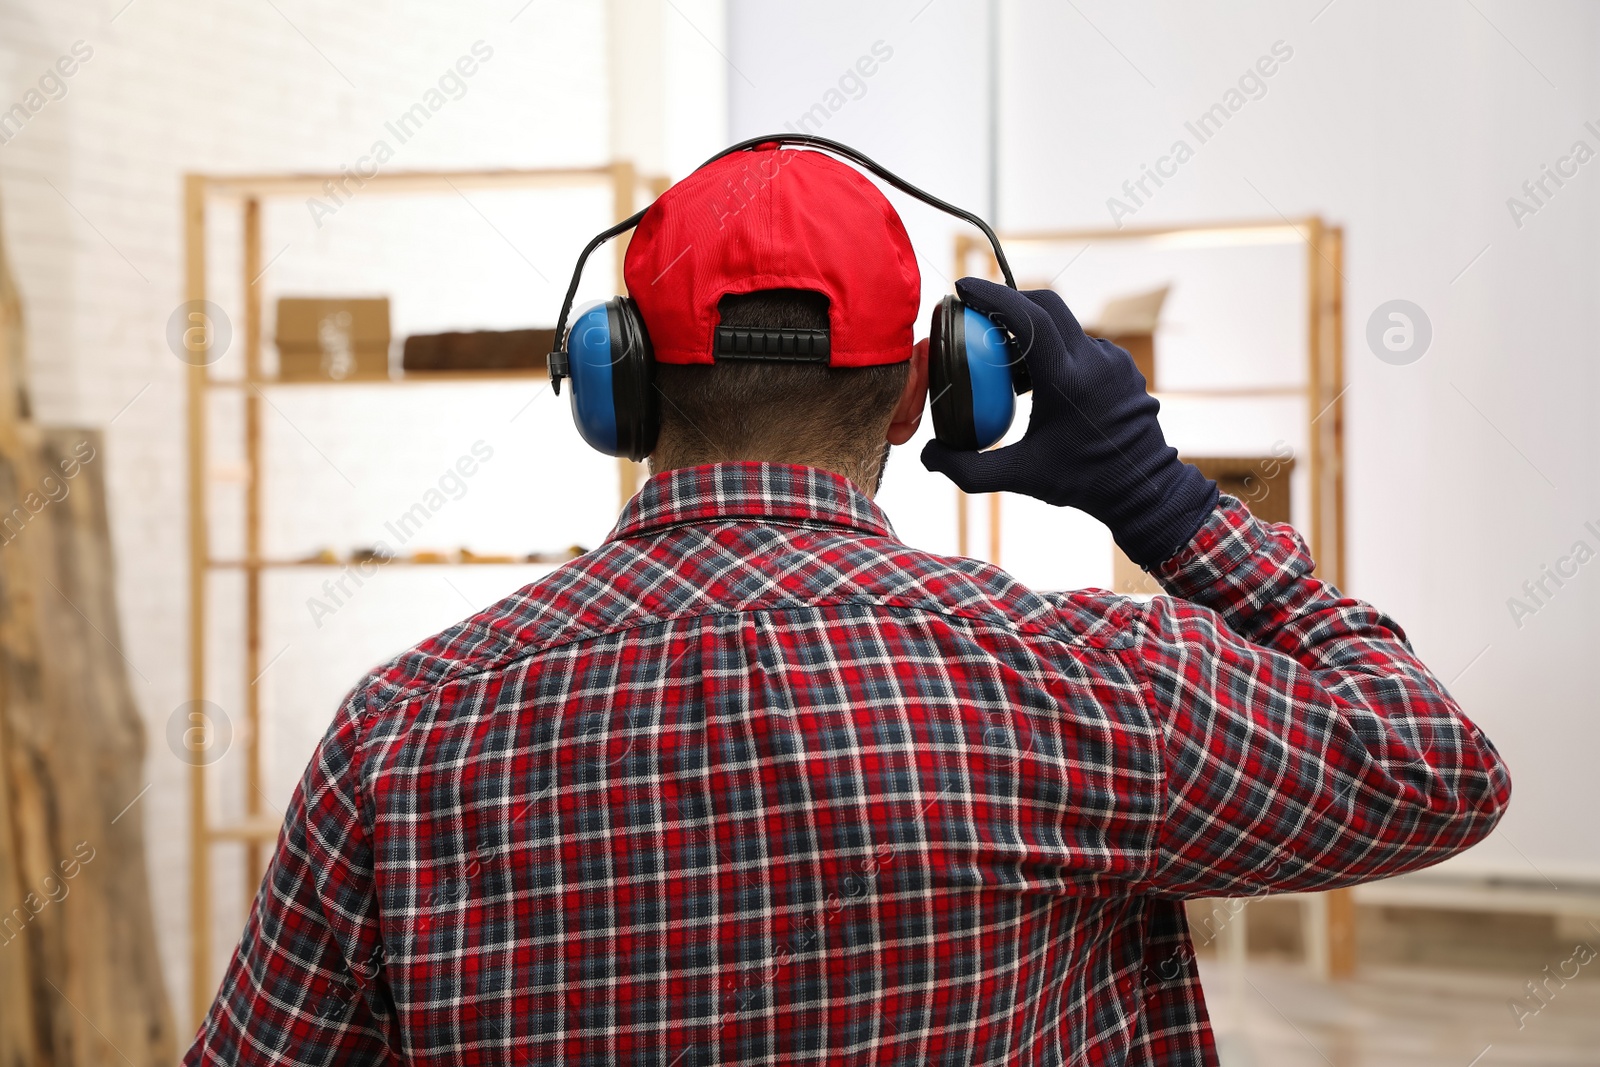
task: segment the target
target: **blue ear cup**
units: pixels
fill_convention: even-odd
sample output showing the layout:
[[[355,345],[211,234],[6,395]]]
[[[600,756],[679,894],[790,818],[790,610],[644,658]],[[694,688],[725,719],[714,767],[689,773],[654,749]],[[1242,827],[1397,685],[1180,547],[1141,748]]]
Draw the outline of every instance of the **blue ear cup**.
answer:
[[[646,330],[632,299],[623,297],[598,304],[577,316],[566,339],[567,373],[571,380],[571,406],[575,423],[584,442],[605,454],[642,461],[655,447],[659,423],[653,383],[654,358]]]
[[[950,448],[969,451],[985,449],[999,441],[1011,426],[1015,412],[1015,395],[1029,389],[1024,361],[1003,329],[953,296],[945,296],[935,310],[929,340],[929,385],[935,437]]]
[[[566,338],[562,373],[570,377],[572,414],[583,441],[605,454],[642,461],[654,449],[659,429],[659,408],[653,381],[654,357],[644,323],[632,299],[621,297],[591,307],[576,318]],[[973,451],[989,448],[1006,434],[1015,416],[1015,395],[1030,389],[1024,361],[1003,329],[955,297],[946,295],[935,310],[929,344],[929,384],[935,436],[951,448]]]

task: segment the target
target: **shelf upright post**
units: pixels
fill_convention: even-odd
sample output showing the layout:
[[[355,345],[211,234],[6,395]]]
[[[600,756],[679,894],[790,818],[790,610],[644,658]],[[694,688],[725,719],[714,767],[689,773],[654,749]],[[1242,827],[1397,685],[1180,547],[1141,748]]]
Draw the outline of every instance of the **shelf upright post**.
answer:
[[[261,254],[261,201],[252,194],[243,203],[243,268],[245,376],[249,386],[244,395],[246,485],[245,490],[245,654],[243,658],[245,718],[245,809],[249,822],[256,823],[263,813],[263,767],[261,699],[257,681],[261,670],[262,620],[263,605],[261,590],[262,449],[261,338],[262,331]],[[246,842],[245,887],[247,909],[265,874],[265,842],[257,838]]]
[[[1330,455],[1331,530],[1329,535],[1334,547],[1332,579],[1343,590],[1346,578],[1345,532],[1345,467],[1343,397],[1347,387],[1344,381],[1344,277],[1342,272],[1344,257],[1343,226],[1334,226],[1327,229],[1327,253],[1334,276],[1329,280],[1327,323],[1331,384],[1334,394],[1324,418],[1328,420],[1328,430],[1331,442]]]
[[[1314,554],[1324,578],[1343,590],[1345,582],[1343,472],[1343,308],[1342,229],[1325,226],[1317,219],[1308,267],[1318,282],[1313,293],[1318,311],[1313,324],[1319,332],[1313,351],[1317,357],[1312,366],[1315,400],[1310,413],[1314,467],[1313,500]],[[1355,896],[1349,888],[1326,892],[1326,967],[1329,978],[1353,977],[1357,964]]]
[[[1310,478],[1310,526],[1307,539],[1314,559],[1322,562],[1325,497],[1324,487],[1325,459],[1322,436],[1318,427],[1319,415],[1325,403],[1324,360],[1323,351],[1326,339],[1323,323],[1325,308],[1323,297],[1324,279],[1323,227],[1319,218],[1310,218],[1305,225],[1307,345],[1308,361],[1306,409]]]
[[[200,358],[190,348],[186,371],[188,455],[189,614],[190,629],[189,700],[198,702],[206,698],[205,650],[206,562],[209,553],[206,508],[206,351],[210,343],[210,329],[204,331]],[[209,827],[206,816],[206,774],[204,761],[191,751],[189,780],[190,810],[191,1025],[197,1025],[209,1005],[210,937]],[[189,173],[184,182],[185,301],[204,301],[206,294],[205,178]]]
[[[996,566],[1001,566],[1002,512],[1002,494],[998,492],[988,493],[988,562]]]
[[[1323,544],[1324,482],[1325,458],[1317,418],[1323,404],[1323,297],[1324,280],[1321,245],[1322,229],[1320,218],[1307,219],[1300,234],[1304,243],[1305,269],[1306,360],[1305,409],[1310,521],[1304,533],[1313,558],[1325,578],[1321,548]],[[1336,891],[1309,894],[1302,906],[1302,937],[1310,970],[1321,978],[1330,978],[1338,937],[1332,915],[1340,909],[1335,899]]]
[[[1339,242],[1337,234],[1318,217],[1307,219],[1305,232],[1307,289],[1307,444],[1309,455],[1310,524],[1307,539],[1320,576],[1342,589],[1342,434],[1339,428],[1342,364],[1342,270],[1338,262]],[[1354,899],[1349,889],[1336,889],[1310,897],[1307,936],[1322,940],[1307,953],[1314,969],[1331,978],[1349,978],[1356,970],[1356,933]]]
[[[638,180],[634,164],[629,161],[616,161],[611,164],[613,191],[613,222],[621,222],[634,213],[635,193]],[[617,460],[619,487],[619,510],[627,504],[638,488],[638,465],[625,456]],[[615,274],[615,293],[627,294],[624,272],[624,258],[631,234],[623,233],[614,240]]]
[[[1310,221],[1307,242],[1309,358],[1307,387],[1308,433],[1311,463],[1311,524],[1308,538],[1320,576],[1343,589],[1345,574],[1343,500],[1343,317],[1342,228],[1324,225],[1319,218]]]

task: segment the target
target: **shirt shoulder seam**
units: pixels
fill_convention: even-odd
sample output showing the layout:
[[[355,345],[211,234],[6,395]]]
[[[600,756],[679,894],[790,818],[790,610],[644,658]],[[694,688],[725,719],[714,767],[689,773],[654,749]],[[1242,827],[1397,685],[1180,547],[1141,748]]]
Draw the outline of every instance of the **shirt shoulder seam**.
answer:
[[[389,695],[379,696],[373,691],[381,685],[381,676],[371,675],[361,686],[356,699],[364,708],[356,713],[358,719],[385,713],[453,684],[509,668],[526,659],[583,641],[626,633],[653,625],[690,621],[712,616],[854,605],[918,611],[966,622],[993,624],[1020,635],[1050,638],[1066,645],[1096,650],[1099,646],[1088,642],[1094,633],[1076,633],[1064,638],[1060,627],[1015,621],[1002,615],[965,611],[923,600],[851,596],[800,601],[784,601],[719,610],[705,610],[647,617],[618,626],[586,628],[552,641],[531,643],[514,654],[458,670],[448,668],[439,678],[403,685]],[[1105,620],[1117,628],[1125,627],[1129,620],[1125,616]]]

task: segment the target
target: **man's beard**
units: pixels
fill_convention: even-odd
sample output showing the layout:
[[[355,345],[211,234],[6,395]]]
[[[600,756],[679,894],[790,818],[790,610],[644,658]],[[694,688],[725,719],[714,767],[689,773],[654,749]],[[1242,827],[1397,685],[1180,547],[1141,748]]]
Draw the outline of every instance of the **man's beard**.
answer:
[[[872,496],[876,496],[881,486],[891,448],[890,443],[885,439],[878,464],[872,491]]]

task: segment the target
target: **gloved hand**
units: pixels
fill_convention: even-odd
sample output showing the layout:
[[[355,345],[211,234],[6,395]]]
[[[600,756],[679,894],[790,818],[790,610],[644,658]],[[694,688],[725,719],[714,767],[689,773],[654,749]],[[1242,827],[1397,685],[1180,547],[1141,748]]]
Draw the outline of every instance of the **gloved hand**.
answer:
[[[1186,545],[1217,505],[1217,484],[1177,457],[1177,451],[1166,443],[1157,419],[1159,403],[1146,392],[1146,384],[1129,354],[1108,341],[1089,338],[1058,294],[1050,290],[1018,291],[983,279],[965,278],[955,283],[958,294],[968,305],[1003,325],[1014,338],[1033,384],[1033,406],[1026,433],[1019,442],[985,452],[956,451],[934,440],[925,445],[921,459],[927,468],[944,474],[967,493],[1013,491],[1059,506],[1076,507],[1108,525],[1118,546],[1136,563],[1147,568],[1168,559]]]

